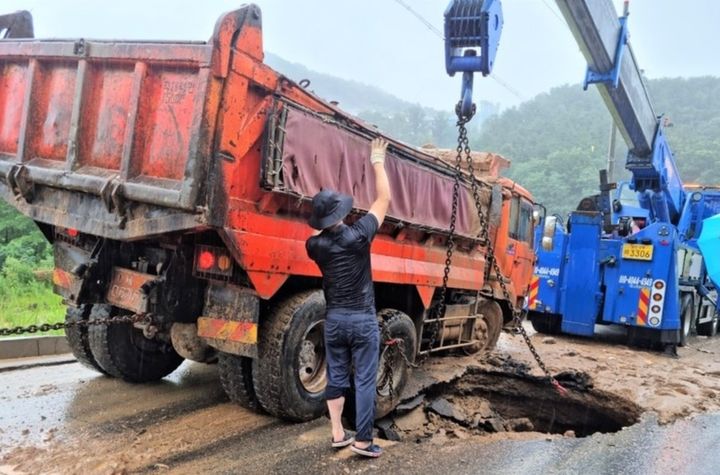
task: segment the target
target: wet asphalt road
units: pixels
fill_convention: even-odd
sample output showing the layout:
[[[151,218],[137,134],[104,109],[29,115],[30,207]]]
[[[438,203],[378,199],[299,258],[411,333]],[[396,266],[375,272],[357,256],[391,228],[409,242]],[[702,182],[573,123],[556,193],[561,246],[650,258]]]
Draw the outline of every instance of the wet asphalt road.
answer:
[[[187,363],[163,381],[149,385],[132,385],[97,375],[65,357],[44,360],[46,364],[14,370],[0,365],[0,473],[405,473],[490,473],[545,474],[549,473],[720,474],[720,414],[707,414],[659,427],[652,416],[616,434],[601,434],[579,439],[536,435],[528,440],[510,440],[500,438],[390,443],[384,442],[386,454],[376,461],[360,460],[347,451],[335,452],[328,448],[326,421],[320,420],[302,424],[288,424],[244,410],[228,402],[219,385],[216,367]]]

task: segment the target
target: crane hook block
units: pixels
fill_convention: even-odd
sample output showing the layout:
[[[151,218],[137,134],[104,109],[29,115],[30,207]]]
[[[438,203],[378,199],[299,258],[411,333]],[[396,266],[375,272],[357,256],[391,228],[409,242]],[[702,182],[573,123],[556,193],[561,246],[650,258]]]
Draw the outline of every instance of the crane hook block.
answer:
[[[462,72],[463,76],[460,109],[461,115],[467,118],[472,117],[472,95],[473,73],[480,72],[485,76],[491,73],[498,46],[503,24],[502,7],[500,0],[452,0],[445,11],[444,18],[446,71],[451,76],[458,72]]]

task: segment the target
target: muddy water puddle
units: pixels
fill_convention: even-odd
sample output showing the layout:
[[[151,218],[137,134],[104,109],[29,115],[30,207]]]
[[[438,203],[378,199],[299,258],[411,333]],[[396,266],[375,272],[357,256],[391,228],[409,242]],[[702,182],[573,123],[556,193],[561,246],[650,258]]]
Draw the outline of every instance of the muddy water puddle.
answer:
[[[569,372],[555,376],[568,391],[566,395],[561,395],[545,379],[528,374],[528,368],[507,358],[495,358],[482,365],[469,367],[461,378],[431,387],[410,401],[406,401],[388,418],[378,423],[381,435],[389,439],[421,442],[427,439],[457,438],[461,439],[492,434],[522,432],[540,434],[558,434],[571,437],[584,437],[597,433],[612,433],[638,422],[643,411],[637,404],[620,396],[595,388],[590,377],[586,373]]]

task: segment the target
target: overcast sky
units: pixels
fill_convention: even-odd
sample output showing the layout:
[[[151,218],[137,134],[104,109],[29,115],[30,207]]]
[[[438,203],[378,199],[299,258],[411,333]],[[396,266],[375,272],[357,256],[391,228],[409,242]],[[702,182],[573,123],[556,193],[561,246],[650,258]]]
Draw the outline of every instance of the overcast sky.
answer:
[[[264,42],[266,50],[315,70],[377,86],[403,99],[438,108],[451,108],[459,96],[459,78],[450,79],[445,74],[442,40],[395,0],[256,0],[263,11]],[[205,40],[210,36],[215,21],[222,12],[236,8],[243,2],[215,0],[3,0],[0,4],[3,13],[25,8],[33,13],[36,37],[61,37]],[[585,63],[553,0],[503,0],[505,24],[494,72],[498,79],[476,79],[475,98],[512,105],[558,85],[580,82],[584,74]],[[650,78],[685,76],[720,75],[720,37],[717,33],[720,22],[720,1],[714,0],[632,0],[629,26],[632,44],[640,65]],[[403,0],[441,31],[446,0]],[[619,12],[623,0],[614,0]],[[513,93],[499,83],[506,83]]]

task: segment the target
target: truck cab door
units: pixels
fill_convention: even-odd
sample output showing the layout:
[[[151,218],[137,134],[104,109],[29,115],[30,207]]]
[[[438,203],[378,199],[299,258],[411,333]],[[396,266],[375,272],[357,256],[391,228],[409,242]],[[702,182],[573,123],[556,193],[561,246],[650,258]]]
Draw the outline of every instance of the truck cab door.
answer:
[[[529,201],[517,195],[513,195],[510,208],[509,238],[505,252],[512,263],[510,277],[513,282],[517,292],[524,295],[532,277],[535,255],[533,249],[533,206]]]

